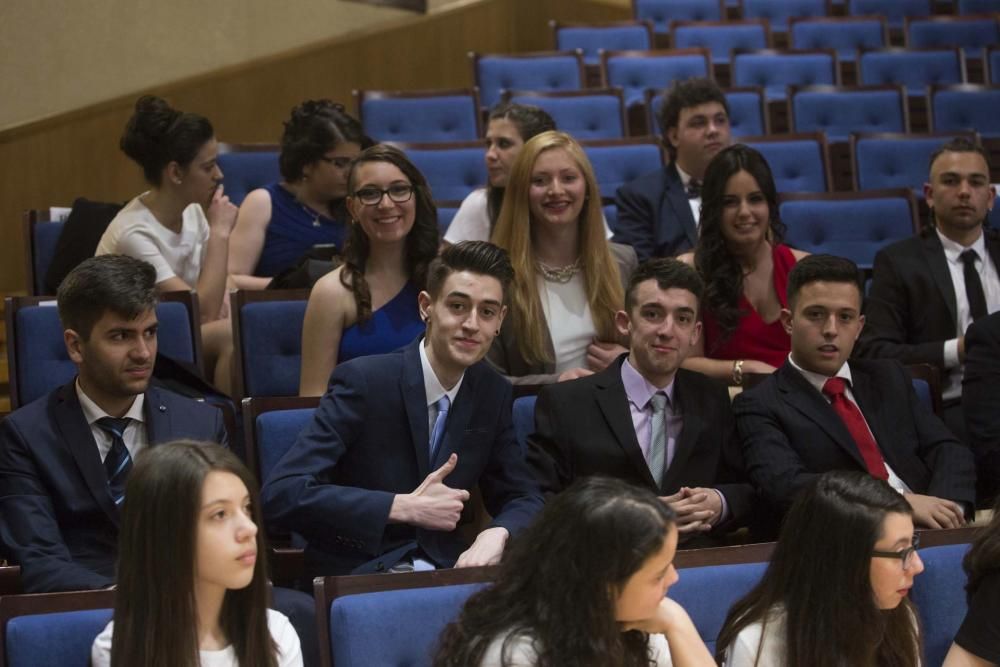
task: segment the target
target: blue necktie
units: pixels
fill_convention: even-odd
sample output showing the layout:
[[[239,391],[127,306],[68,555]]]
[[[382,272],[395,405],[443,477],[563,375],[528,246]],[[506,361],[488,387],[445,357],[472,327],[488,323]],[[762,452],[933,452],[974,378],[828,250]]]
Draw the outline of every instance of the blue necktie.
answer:
[[[445,431],[446,422],[450,406],[450,400],[446,394],[435,403],[437,414],[430,440],[429,461],[433,464]]]
[[[107,475],[110,496],[117,506],[124,500],[126,480],[132,466],[132,459],[124,442],[123,435],[130,421],[130,418],[119,418],[105,417],[97,420],[97,425],[111,436],[111,447],[104,461],[105,470]]]

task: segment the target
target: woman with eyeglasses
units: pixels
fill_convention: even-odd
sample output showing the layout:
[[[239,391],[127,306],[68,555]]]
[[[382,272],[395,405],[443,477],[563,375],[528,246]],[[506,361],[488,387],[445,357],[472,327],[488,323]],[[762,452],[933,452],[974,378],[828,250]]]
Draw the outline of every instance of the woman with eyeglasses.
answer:
[[[968,609],[964,620],[946,657],[943,667],[997,667],[1000,663],[1000,585],[1000,499],[994,507],[992,520],[977,535],[963,561],[963,567],[967,576],[966,590],[968,602]]]
[[[382,144],[364,150],[351,164],[348,176],[346,205],[351,221],[344,253],[344,264],[318,281],[310,294],[304,321],[300,383],[300,396],[317,396],[325,393],[330,375],[337,364],[355,357],[392,351],[412,341],[425,327],[419,315],[417,296],[425,285],[427,266],[436,255],[439,244],[437,215],[426,180],[401,150]]]
[[[919,667],[921,640],[915,609],[907,598],[915,576],[923,571],[909,503],[886,482],[857,471],[837,471],[824,474],[802,492],[787,515],[769,565],[760,582],[731,608],[717,641],[717,659],[727,667],[885,667]]]
[[[360,123],[345,112],[342,105],[326,100],[308,100],[295,107],[284,124],[279,161],[281,180],[250,192],[242,202],[230,241],[229,272],[234,284],[241,289],[264,289],[275,275],[290,267],[315,245],[333,244],[342,251],[346,234],[346,212],[347,177],[350,161],[372,142],[364,136]]]

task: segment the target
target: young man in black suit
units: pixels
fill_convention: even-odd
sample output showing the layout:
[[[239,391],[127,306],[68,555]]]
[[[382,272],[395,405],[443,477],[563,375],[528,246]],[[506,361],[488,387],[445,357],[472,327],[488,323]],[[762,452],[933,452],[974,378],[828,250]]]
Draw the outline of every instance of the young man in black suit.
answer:
[[[703,283],[694,269],[673,258],[658,258],[642,264],[631,277],[625,299],[625,309],[615,314],[618,330],[630,338],[630,351],[600,373],[581,379],[543,387],[536,405],[536,431],[529,439],[529,461],[545,493],[558,493],[579,477],[599,474],[616,477],[655,491],[677,511],[681,534],[721,533],[745,523],[754,505],[754,494],[743,473],[727,388],[703,375],[679,368],[702,332],[698,312]]]
[[[849,259],[815,254],[798,262],[788,277],[788,309],[782,310],[781,319],[791,337],[792,349],[787,362],[757,387],[743,392],[733,401],[736,420],[751,481],[779,515],[788,509],[796,492],[814,477],[831,470],[859,469],[886,480],[903,494],[913,508],[915,524],[931,528],[962,526],[975,506],[975,468],[972,453],[917,398],[908,372],[895,360],[848,360],[866,321],[861,313],[862,288],[857,268]]]

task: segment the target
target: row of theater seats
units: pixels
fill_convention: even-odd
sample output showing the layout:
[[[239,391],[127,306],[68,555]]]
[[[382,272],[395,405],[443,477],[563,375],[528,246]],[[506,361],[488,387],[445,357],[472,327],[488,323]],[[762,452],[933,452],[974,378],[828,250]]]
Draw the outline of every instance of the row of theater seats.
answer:
[[[435,641],[446,624],[455,618],[467,598],[494,578],[494,568],[478,569],[317,579],[314,584],[320,632],[321,659],[324,666],[367,667],[371,665],[429,667]],[[42,667],[87,664],[91,643],[110,618],[114,591],[0,597],[0,629],[2,636],[0,667]],[[688,611],[702,638],[712,651],[729,607],[760,579],[773,545],[765,544],[736,548],[710,549],[678,554],[675,561],[681,578],[668,593]],[[964,574],[960,566],[971,536],[970,528],[929,532],[921,540],[929,546],[920,552],[926,570],[915,580],[911,595],[919,613],[924,638],[926,667],[939,667],[965,614]]]

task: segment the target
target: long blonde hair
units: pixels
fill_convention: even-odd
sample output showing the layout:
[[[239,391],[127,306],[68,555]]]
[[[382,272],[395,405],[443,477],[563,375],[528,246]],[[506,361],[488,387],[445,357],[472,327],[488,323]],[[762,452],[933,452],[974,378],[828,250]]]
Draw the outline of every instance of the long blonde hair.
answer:
[[[624,294],[621,277],[605,234],[600,194],[592,166],[580,145],[567,133],[547,130],[525,143],[512,166],[499,217],[491,239],[497,245],[508,251],[515,271],[515,278],[510,295],[510,317],[521,356],[530,364],[554,361],[545,343],[545,319],[536,285],[537,267],[532,238],[532,221],[529,197],[532,173],[537,159],[544,151],[562,149],[572,158],[582,173],[586,186],[586,197],[579,221],[579,248],[587,298],[598,337],[603,340],[618,341],[618,336],[614,324],[614,313],[623,307]]]

